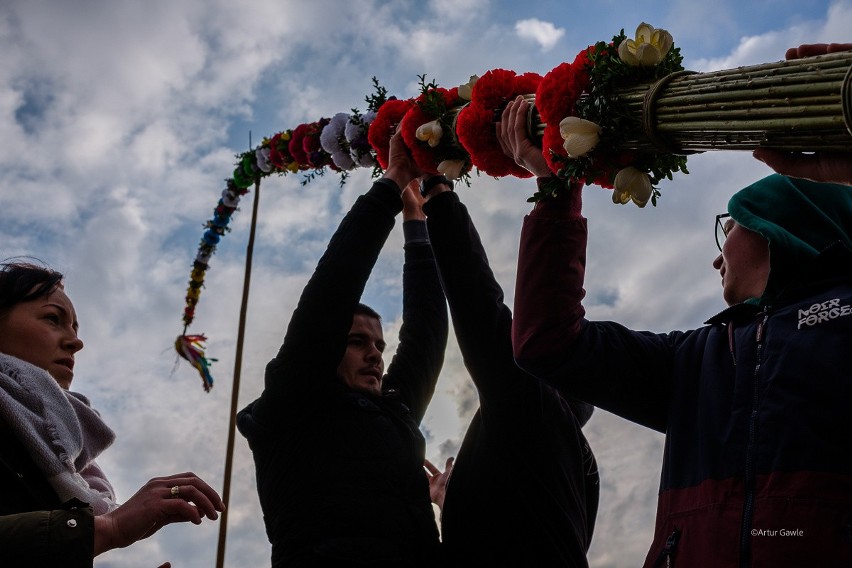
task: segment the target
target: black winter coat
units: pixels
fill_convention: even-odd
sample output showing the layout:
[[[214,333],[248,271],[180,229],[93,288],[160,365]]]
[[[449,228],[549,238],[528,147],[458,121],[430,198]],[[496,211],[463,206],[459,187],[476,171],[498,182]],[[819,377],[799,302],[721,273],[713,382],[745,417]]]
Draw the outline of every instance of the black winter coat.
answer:
[[[478,234],[465,207],[454,192],[436,195],[425,205],[430,238],[465,364],[478,391],[480,406],[468,427],[447,487],[442,518],[442,533],[448,563],[458,567],[497,566],[585,567],[598,506],[599,478],[595,459],[581,429],[592,413],[592,406],[564,398],[554,388],[515,366],[511,342],[512,316],[489,265]]]
[[[384,378],[384,395],[373,397],[347,389],[336,377],[336,368],[343,355],[355,307],[401,205],[398,189],[388,180],[378,180],[367,194],[360,197],[341,223],[302,294],[279,353],[267,366],[264,393],[238,414],[238,429],[248,440],[255,459],[258,490],[272,552],[272,566],[437,566],[439,539],[424,469],[425,441],[418,427],[433,393],[443,361],[448,326],[445,302],[429,244],[407,245],[403,281],[403,320],[398,348]]]
[[[92,568],[94,556],[94,517],[92,509],[75,499],[63,504],[6,422],[0,418],[0,566],[37,566],[41,568]]]

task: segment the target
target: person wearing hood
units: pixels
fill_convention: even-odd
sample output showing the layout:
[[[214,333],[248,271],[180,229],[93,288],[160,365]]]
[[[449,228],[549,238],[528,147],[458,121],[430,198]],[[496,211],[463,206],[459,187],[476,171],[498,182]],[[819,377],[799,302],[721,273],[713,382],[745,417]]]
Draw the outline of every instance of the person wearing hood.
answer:
[[[513,326],[513,348],[518,365],[564,393],[666,434],[654,539],[645,561],[645,567],[851,566],[852,558],[852,374],[845,359],[852,340],[852,187],[772,175],[737,192],[730,200],[727,213],[718,217],[724,240],[714,264],[722,276],[723,294],[729,307],[696,330],[662,333],[632,330],[613,321],[587,321],[582,305],[588,223],[581,213],[581,185],[566,186],[556,197],[541,201],[525,219],[521,237]],[[526,138],[524,120],[527,104],[519,100],[508,106],[501,135],[509,153],[539,177],[552,175]]]

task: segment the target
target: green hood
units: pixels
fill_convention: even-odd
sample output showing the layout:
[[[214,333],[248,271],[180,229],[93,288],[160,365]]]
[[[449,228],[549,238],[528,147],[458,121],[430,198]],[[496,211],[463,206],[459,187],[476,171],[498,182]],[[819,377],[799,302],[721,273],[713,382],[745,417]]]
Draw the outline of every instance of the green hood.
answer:
[[[768,240],[770,252],[770,275],[766,290],[759,300],[760,305],[770,303],[785,291],[827,279],[852,274],[852,187],[843,185],[820,183],[773,174],[741,190],[732,196],[728,204],[728,212],[738,224],[759,234]]]

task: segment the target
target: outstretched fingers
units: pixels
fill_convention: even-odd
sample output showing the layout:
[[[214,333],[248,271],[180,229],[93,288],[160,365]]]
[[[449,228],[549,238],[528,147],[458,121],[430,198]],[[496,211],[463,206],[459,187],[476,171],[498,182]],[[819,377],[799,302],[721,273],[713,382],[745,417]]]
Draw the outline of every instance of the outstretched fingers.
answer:
[[[790,48],[786,51],[785,58],[788,60],[839,52],[852,51],[852,43],[821,43],[817,44],[804,44],[796,47]]]
[[[540,148],[534,145],[529,137],[527,122],[527,117],[530,105],[522,96],[518,96],[506,105],[497,128],[498,140],[504,153],[513,159],[517,164],[526,169],[538,177],[547,177],[552,175]]]
[[[186,515],[186,519],[196,524],[201,523],[201,514],[212,520],[218,519],[218,513],[224,510],[224,504],[217,492],[204,481],[191,472],[156,479],[157,484],[163,484],[168,490],[166,497],[174,500],[174,504],[178,507],[175,512]]]

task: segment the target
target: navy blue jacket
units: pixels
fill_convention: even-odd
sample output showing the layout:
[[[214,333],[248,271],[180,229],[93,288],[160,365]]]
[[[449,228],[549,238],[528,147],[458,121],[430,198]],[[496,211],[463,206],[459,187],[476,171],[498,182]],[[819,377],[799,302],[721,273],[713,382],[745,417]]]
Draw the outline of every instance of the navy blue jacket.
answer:
[[[549,217],[545,206],[527,217],[522,238],[516,306],[515,353],[521,366],[573,396],[666,434],[655,535],[644,566],[681,566],[691,568],[837,566],[852,566],[852,371],[845,360],[852,345],[852,283],[847,279],[820,282],[791,292],[772,305],[742,304],[729,308],[698,329],[684,332],[658,333],[631,330],[614,322],[585,320],[581,304],[586,242],[586,220]]]

